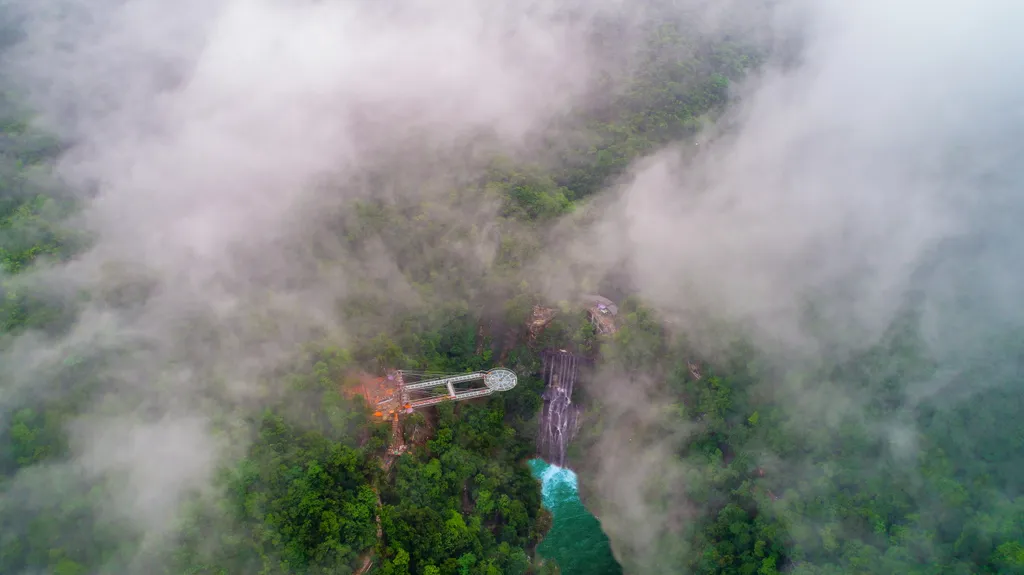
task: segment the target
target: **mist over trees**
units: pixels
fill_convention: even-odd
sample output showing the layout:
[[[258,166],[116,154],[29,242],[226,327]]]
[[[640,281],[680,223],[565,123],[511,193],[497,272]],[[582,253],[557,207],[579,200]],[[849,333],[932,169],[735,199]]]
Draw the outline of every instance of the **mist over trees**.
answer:
[[[569,453],[585,505],[598,516],[625,573],[845,574],[1024,573],[1022,311],[1020,136],[1024,42],[1015,27],[1024,14],[1016,2],[697,2],[455,2],[107,1],[3,2],[0,130],[0,573],[167,573],[552,574],[560,569],[534,552],[553,521],[525,462],[534,456],[541,404],[540,351],[564,347],[594,360],[577,392],[584,424]],[[401,421],[410,451],[386,464],[391,428],[354,389],[358,378],[392,368],[459,374],[500,365],[516,370],[520,385],[490,398],[421,410]],[[599,292],[619,304],[617,333],[599,336],[575,300]],[[534,304],[559,310],[535,341],[526,330]]]

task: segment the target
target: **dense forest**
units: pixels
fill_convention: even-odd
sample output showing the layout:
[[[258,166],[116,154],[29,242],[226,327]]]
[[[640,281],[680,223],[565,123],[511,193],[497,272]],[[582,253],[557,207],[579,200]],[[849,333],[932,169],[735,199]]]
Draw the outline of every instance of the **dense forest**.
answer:
[[[582,501],[601,519],[625,573],[821,574],[1024,574],[1024,502],[1019,475],[1024,449],[1019,328],[1000,326],[989,333],[984,355],[950,366],[928,343],[922,303],[909,297],[881,337],[860,348],[791,361],[727,320],[714,324],[720,345],[713,354],[627,281],[608,276],[585,281],[618,300],[618,331],[601,336],[578,305],[546,298],[544,280],[532,274],[551,257],[544,249],[574,229],[588,226],[602,195],[620,183],[635,162],[674,143],[691,143],[740,105],[740,86],[774,55],[766,44],[718,35],[706,38],[675,22],[650,25],[619,83],[591,105],[560,118],[556,128],[572,135],[540,143],[530,154],[488,157],[485,168],[456,182],[423,167],[457,153],[445,149],[395,175],[383,161],[353,179],[368,187],[439,186],[443,193],[423,196],[389,193],[349,196],[309,215],[301,232],[286,240],[291,278],[271,277],[273,269],[254,271],[253,285],[282,292],[335,266],[346,287],[332,295],[331,320],[346,327],[342,337],[328,329],[295,330],[263,291],[239,295],[244,312],[222,321],[219,310],[182,304],[164,310],[158,270],[123,262],[105,262],[96,274],[65,282],[81,262],[92,262],[98,231],[85,217],[92,194],[68,188],[57,167],[68,145],[36,125],[32,106],[12,84],[4,95],[0,157],[0,235],[3,335],[0,339],[0,573],[80,575],[95,573],[477,575],[556,574],[561,568],[535,551],[553,523],[527,462],[535,455],[542,396],[541,351],[566,348],[595,362],[574,399],[584,407],[584,424],[569,453],[580,478]],[[460,374],[504,364],[520,376],[516,389],[481,400],[442,404],[402,418],[402,432],[412,449],[391,461],[387,454],[392,429],[353,388],[359,376],[389,368]],[[967,398],[938,393],[910,401],[920,383],[950,379],[977,382]],[[110,317],[141,319],[128,338],[81,337],[85,323],[103,334]],[[644,451],[640,445],[657,447],[657,461],[642,478],[616,453]],[[559,315],[533,340],[526,329],[535,304],[559,308]],[[101,433],[114,433],[125,455],[93,453],[88,444]],[[140,481],[186,494],[182,499],[143,498]],[[188,443],[192,432],[184,413],[202,418],[212,440]],[[176,468],[211,468],[199,481],[180,487]],[[497,237],[495,253],[488,263],[465,254]],[[131,439],[148,434],[165,446],[150,455]],[[487,223],[451,215],[484,212],[496,205]],[[635,512],[649,514],[649,531],[627,520]],[[616,482],[641,495],[615,501]],[[251,265],[264,255],[241,251],[238,262]],[[366,264],[377,258],[396,262],[392,271]],[[274,356],[248,372],[246,360]],[[192,445],[215,443],[208,453],[193,452]],[[608,386],[635,390],[627,400]],[[231,379],[251,379],[240,394]],[[151,331],[150,308],[162,314]]]

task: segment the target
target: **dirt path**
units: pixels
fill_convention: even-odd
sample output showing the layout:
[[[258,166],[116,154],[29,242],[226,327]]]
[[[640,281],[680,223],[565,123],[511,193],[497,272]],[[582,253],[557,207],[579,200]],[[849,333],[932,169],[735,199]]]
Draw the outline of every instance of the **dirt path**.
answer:
[[[372,557],[372,552],[367,554],[367,555],[362,566],[355,572],[355,575],[364,575],[371,568],[373,564]]]
[[[378,491],[375,487],[373,490],[376,496],[377,510],[375,515],[375,519],[377,530],[376,532],[378,540],[382,539],[383,535],[382,529],[381,516],[382,502],[381,504],[380,496]]]
[[[372,489],[376,497],[377,506],[375,515],[376,529],[376,536],[379,544],[383,537],[381,514],[382,505],[378,489],[374,486]],[[374,550],[370,549],[366,554],[363,560],[362,566],[355,572],[355,575],[364,575],[373,567],[373,560]]]
[[[485,338],[485,333],[484,326],[483,322],[479,322],[476,340],[477,341],[476,345],[475,354],[480,355],[483,349]]]

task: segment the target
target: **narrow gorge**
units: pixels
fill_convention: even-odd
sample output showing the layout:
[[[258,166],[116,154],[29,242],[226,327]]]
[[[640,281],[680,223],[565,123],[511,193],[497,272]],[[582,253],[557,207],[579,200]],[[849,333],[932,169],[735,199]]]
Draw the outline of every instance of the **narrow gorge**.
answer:
[[[569,447],[584,423],[582,407],[573,397],[582,382],[581,372],[593,360],[587,356],[564,349],[548,349],[542,352],[541,376],[545,385],[537,442],[537,458],[530,461],[531,472],[541,483],[543,503],[553,514],[553,525],[537,549],[539,555],[556,561],[563,575],[621,575],[622,569],[612,553],[609,540],[597,518],[585,507],[579,497],[577,474],[569,466]],[[614,332],[613,312],[618,308],[601,297],[587,312],[587,318],[593,325],[597,333],[609,334]],[[537,308],[530,326],[534,340],[555,316],[554,309]]]

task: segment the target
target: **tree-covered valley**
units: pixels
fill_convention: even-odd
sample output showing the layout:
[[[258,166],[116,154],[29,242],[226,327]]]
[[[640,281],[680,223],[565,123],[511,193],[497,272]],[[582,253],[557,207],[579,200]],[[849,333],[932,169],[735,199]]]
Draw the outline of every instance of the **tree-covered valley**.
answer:
[[[173,11],[155,1],[82,3],[62,0],[49,10],[24,2],[5,4],[0,129],[0,573],[507,575],[574,573],[802,574],[1024,574],[1022,310],[1018,219],[1024,207],[1014,153],[1020,122],[1009,108],[1023,92],[998,53],[1023,46],[1004,25],[1020,10],[995,0],[960,10],[917,3],[910,16],[879,1],[819,6],[798,2],[739,2],[716,8],[704,2],[477,4],[234,1],[186,2]],[[581,421],[565,461],[578,475],[580,502],[599,519],[615,559],[557,561],[549,545],[578,537],[556,523],[528,462],[537,458],[546,391],[543,356],[562,349],[585,361],[572,397]],[[390,370],[457,375],[499,366],[519,376],[513,390],[403,413],[397,428],[408,449],[395,454],[393,426],[359,390],[360,382]],[[613,333],[603,333],[580,300],[599,293],[617,304]]]

